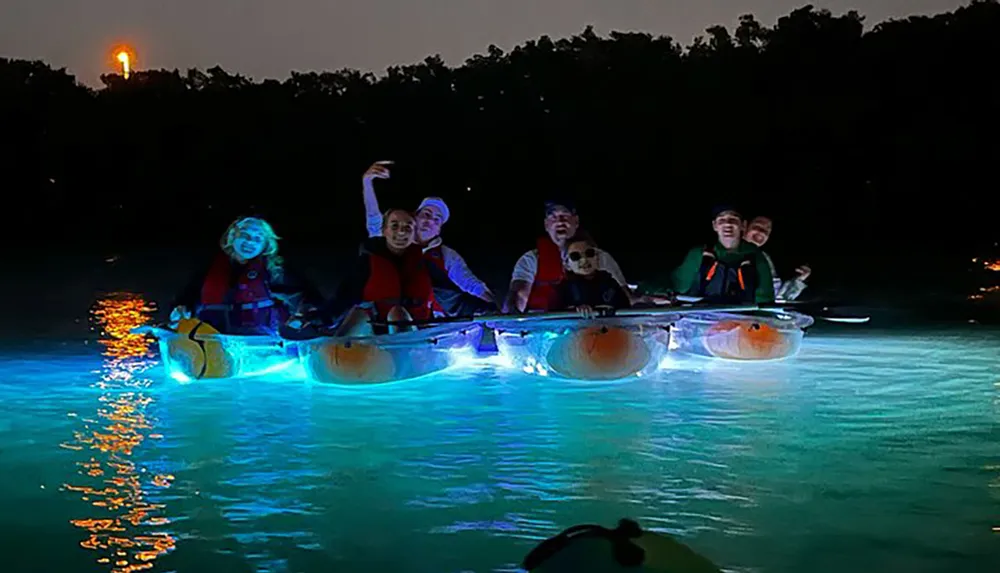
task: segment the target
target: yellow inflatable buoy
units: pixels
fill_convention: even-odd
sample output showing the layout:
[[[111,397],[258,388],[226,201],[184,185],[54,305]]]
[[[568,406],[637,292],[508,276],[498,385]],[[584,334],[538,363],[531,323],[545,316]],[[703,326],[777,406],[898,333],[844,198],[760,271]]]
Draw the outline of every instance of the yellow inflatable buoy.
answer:
[[[765,322],[746,320],[724,320],[711,325],[706,331],[703,338],[706,349],[715,357],[737,360],[766,360],[787,357],[794,349],[794,341],[779,329]]]
[[[720,569],[710,561],[683,544],[666,535],[644,531],[632,520],[622,519],[614,530],[595,525],[579,525],[570,528],[536,546],[524,559],[522,568],[531,573],[641,573],[720,573]]]
[[[222,343],[217,340],[207,339],[201,335],[219,335],[219,331],[203,321],[191,318],[179,320],[176,330],[178,336],[170,339],[167,344],[168,358],[172,368],[193,379],[216,379],[234,376],[238,370],[239,364],[238,358],[227,352]]]
[[[613,380],[627,377],[643,369],[650,360],[650,350],[641,337],[631,330],[619,327],[597,326],[590,326],[569,333],[558,338],[549,349],[546,358],[550,369],[560,375],[568,378],[586,380]]]
[[[391,353],[372,344],[355,342],[326,342],[313,347],[309,353],[306,366],[315,379],[322,382],[341,384],[369,384],[393,381],[396,377],[397,370],[395,360]]]

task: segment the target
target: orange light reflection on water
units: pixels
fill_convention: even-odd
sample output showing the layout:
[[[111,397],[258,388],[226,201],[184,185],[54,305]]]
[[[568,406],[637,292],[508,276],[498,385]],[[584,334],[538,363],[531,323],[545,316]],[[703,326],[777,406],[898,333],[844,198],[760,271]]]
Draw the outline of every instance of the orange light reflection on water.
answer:
[[[979,287],[978,292],[968,296],[968,300],[984,300],[988,294],[989,295],[1000,294],[1000,285],[995,285],[987,287]]]
[[[106,392],[100,397],[96,420],[81,417],[82,429],[74,432],[74,441],[60,445],[70,450],[91,452],[87,460],[78,462],[80,485],[64,484],[63,490],[80,494],[82,500],[88,502],[94,517],[70,520],[72,524],[84,530],[90,535],[80,543],[82,547],[99,552],[98,563],[110,565],[112,573],[126,573],[151,569],[156,558],[174,548],[175,540],[170,534],[156,529],[170,522],[162,515],[164,506],[146,501],[148,488],[169,488],[174,477],[169,475],[148,475],[137,467],[131,456],[146,440],[162,438],[160,434],[150,433],[157,421],[145,412],[154,399],[143,392],[153,383],[143,373],[155,365],[149,337],[130,333],[132,329],[147,323],[154,308],[139,295],[120,293],[99,300],[91,312],[93,328],[100,329],[100,340],[105,358],[100,377],[93,385]]]

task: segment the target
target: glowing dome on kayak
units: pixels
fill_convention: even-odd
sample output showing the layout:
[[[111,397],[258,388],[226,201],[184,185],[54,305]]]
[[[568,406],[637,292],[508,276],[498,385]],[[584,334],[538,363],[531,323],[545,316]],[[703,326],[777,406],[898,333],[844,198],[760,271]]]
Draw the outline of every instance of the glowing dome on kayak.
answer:
[[[411,379],[441,371],[454,365],[477,344],[482,333],[481,325],[473,323],[454,323],[408,332],[365,337],[326,337],[300,342],[300,355],[302,364],[311,380],[322,383],[350,386],[381,384]]]
[[[759,361],[783,359],[796,355],[800,348],[805,329],[812,324],[812,318],[803,315],[787,314],[766,316],[744,315],[728,313],[708,313],[686,316],[674,323],[670,331],[672,350],[697,355],[728,360]]]

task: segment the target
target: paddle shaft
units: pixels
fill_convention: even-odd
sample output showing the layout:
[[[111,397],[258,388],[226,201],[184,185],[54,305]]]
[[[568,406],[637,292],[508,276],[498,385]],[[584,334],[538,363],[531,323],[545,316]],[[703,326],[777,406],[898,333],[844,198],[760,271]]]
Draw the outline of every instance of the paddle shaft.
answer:
[[[579,312],[571,311],[558,311],[554,312],[528,313],[524,314],[501,314],[483,315],[471,317],[448,317],[424,320],[404,321],[388,321],[375,323],[381,325],[412,326],[423,326],[461,322],[485,324],[497,322],[535,322],[545,320],[558,320],[583,319]],[[672,307],[663,307],[644,309],[622,309],[609,312],[599,312],[595,318],[611,318],[652,317],[717,312],[751,312],[759,309],[758,305],[706,305],[695,307],[688,306]]]
[[[759,305],[758,309],[762,311],[771,312],[786,312],[789,306],[794,307],[796,311],[811,315],[814,319],[821,320],[828,322],[852,324],[862,324],[870,321],[870,316],[826,316],[818,314],[814,315],[808,312],[808,309],[811,304],[821,306],[817,303],[802,302],[792,301],[779,302]],[[696,297],[681,295],[676,297],[678,301],[690,303],[696,303],[701,301],[703,297]],[[822,310],[826,311],[829,306],[823,306]]]

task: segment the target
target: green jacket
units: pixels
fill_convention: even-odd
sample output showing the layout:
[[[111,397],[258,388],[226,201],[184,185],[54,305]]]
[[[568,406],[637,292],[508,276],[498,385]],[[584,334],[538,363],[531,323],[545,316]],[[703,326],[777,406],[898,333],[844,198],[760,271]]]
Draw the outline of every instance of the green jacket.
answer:
[[[757,277],[757,285],[755,293],[756,303],[767,303],[774,302],[775,296],[772,274],[769,263],[760,249],[751,243],[741,242],[738,248],[732,252],[725,250],[717,241],[713,249],[719,261],[726,263],[737,263],[748,253],[756,253],[755,262]],[[699,246],[690,250],[682,263],[674,272],[672,276],[672,282],[675,293],[696,296],[700,279],[699,274],[702,262],[705,246]]]

